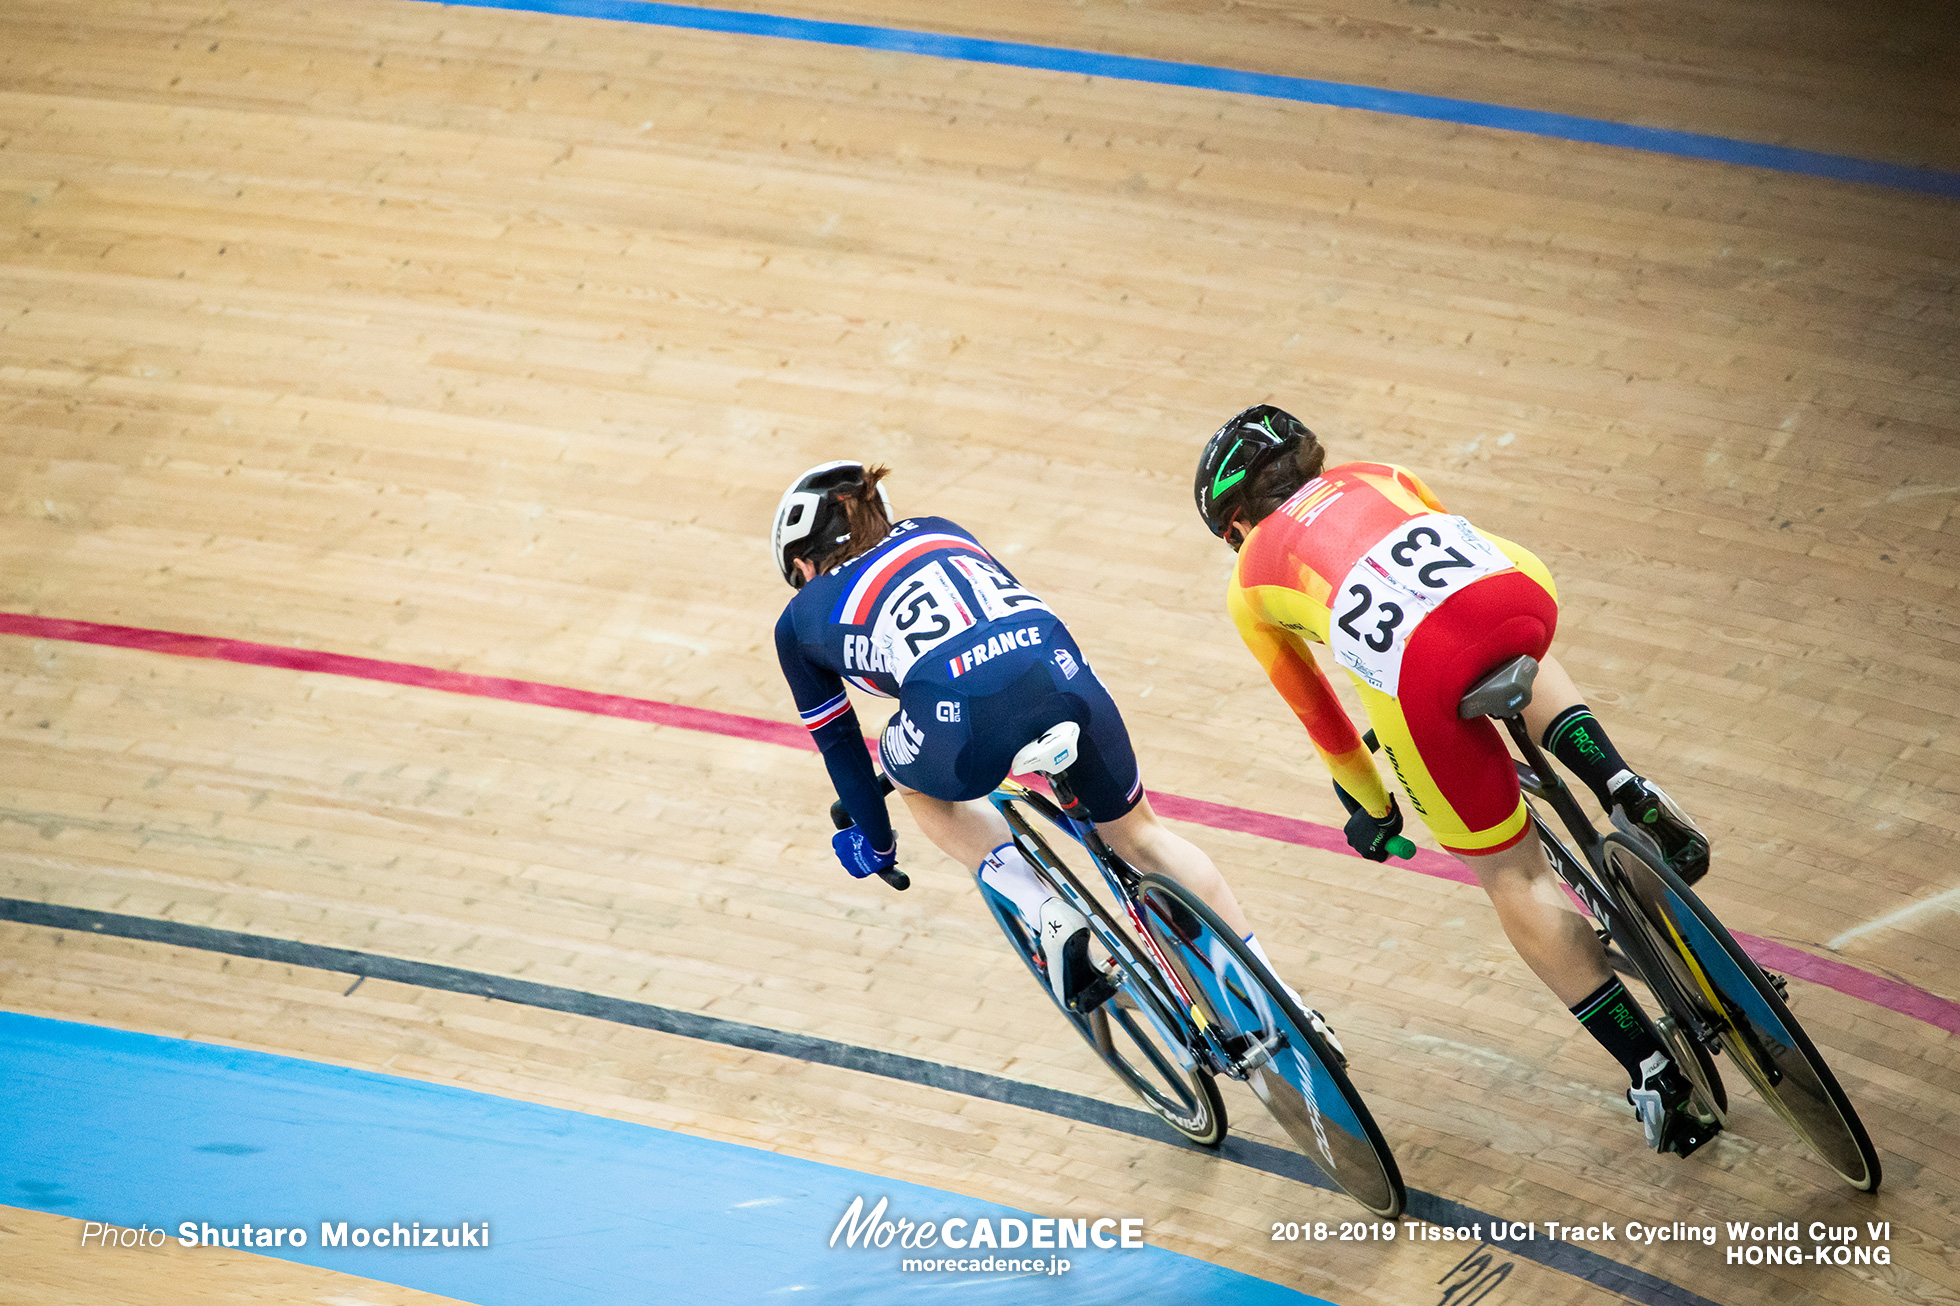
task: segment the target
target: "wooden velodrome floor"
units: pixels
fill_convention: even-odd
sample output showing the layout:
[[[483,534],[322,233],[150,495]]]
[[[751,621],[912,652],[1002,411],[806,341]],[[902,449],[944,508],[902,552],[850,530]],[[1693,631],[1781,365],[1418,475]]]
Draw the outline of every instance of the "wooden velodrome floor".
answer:
[[[390,0],[214,6],[129,0],[12,0],[0,28],[0,611],[259,641],[793,720],[766,635],[784,599],[764,539],[781,484],[819,458],[887,459],[898,506],[968,523],[1068,620],[1124,708],[1153,790],[1334,823],[1325,777],[1221,612],[1229,558],[1194,521],[1187,487],[1196,443],[1235,408],[1268,398],[1302,413],[1337,452],[1410,464],[1459,512],[1540,552],[1561,585],[1561,653],[1632,760],[1688,800],[1718,847],[1705,896],[1733,927],[1960,998],[1955,859],[1959,823],[1960,227],[1949,199],[1314,105],[792,42]],[[848,882],[827,853],[826,778],[812,755],[764,743],[350,679],[0,636],[0,896],[143,915],[528,978],[827,1037],[1121,1101],[1001,946],[965,878],[900,821],[912,892]],[[1514,957],[1474,889],[1247,835],[1183,826],[1226,866],[1276,958],[1332,1016],[1412,1186],[1518,1220],[1890,1219],[1898,1230],[1888,1270],[1724,1268],[1718,1253],[1614,1247],[1607,1254],[1724,1303],[1956,1301],[1960,1095],[1950,1033],[1834,990],[1793,980],[1797,1007],[1871,1125],[1888,1177],[1875,1201],[1842,1192],[1739,1083],[1732,1131],[1686,1164],[1641,1150],[1610,1064]],[[1141,1210],[1156,1241],[1353,1305],[1427,1301],[1458,1251],[1274,1245],[1271,1220],[1346,1216],[1343,1202],[1278,1178],[1009,1106],[567,1016],[174,947],[1,925],[0,1006],[448,1081],[736,1141],[1053,1213]],[[1960,167],[1951,53],[1934,8],[1559,5],[1015,6],[949,28],[933,5],[760,7],[1362,82],[1949,169]],[[152,1299],[67,1255],[64,1221],[15,1210],[5,1218],[20,1300]],[[327,1292],[301,1267],[188,1257],[213,1298]],[[1595,1302],[1611,1291],[1525,1263],[1494,1300]],[[1241,1132],[1276,1139],[1242,1092],[1230,1101]]]

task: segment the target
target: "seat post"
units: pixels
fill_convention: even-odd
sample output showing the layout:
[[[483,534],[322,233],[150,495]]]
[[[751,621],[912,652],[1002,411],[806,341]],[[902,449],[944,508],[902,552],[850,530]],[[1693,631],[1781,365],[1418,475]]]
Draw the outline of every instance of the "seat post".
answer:
[[[1599,842],[1598,832],[1561,778],[1554,774],[1547,758],[1525,722],[1521,711],[1499,718],[1506,726],[1532,772],[1537,778],[1544,797],[1585,849],[1590,860]]]

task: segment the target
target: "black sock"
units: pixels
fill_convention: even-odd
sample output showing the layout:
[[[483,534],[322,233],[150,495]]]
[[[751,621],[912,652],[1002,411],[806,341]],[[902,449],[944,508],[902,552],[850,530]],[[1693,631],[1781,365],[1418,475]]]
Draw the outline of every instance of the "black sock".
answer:
[[[1612,977],[1570,1010],[1586,1030],[1623,1065],[1633,1083],[1638,1085],[1642,1078],[1640,1066],[1655,1052],[1665,1052],[1645,1015],[1617,977]]]
[[[1633,775],[1588,707],[1581,703],[1560,713],[1545,730],[1541,742],[1558,760],[1585,783],[1606,811],[1612,808],[1611,788]]]

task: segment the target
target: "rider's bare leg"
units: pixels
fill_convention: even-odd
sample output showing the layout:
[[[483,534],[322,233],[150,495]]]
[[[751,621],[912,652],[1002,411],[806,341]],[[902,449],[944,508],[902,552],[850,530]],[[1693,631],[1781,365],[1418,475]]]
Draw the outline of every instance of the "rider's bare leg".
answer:
[[[1205,901],[1229,927],[1243,937],[1254,932],[1230,887],[1209,857],[1200,849],[1171,831],[1158,819],[1145,796],[1130,812],[1114,821],[1099,823],[1096,827],[1115,852],[1138,871],[1166,875]]]
[[[1673,1065],[1648,1019],[1605,962],[1604,949],[1588,921],[1575,910],[1551,868],[1535,830],[1528,830],[1525,839],[1499,853],[1462,859],[1476,872],[1496,907],[1505,931],[1518,953],[1601,1046],[1619,1061],[1631,1080],[1629,1099],[1642,1121],[1650,1146],[1672,1151],[1669,1117],[1689,1096],[1688,1082]]]
[[[1541,660],[1532,697],[1522,714],[1530,733],[1589,789],[1601,807],[1618,822],[1642,828],[1657,844],[1671,867],[1692,885],[1708,871],[1710,841],[1678,806],[1650,781],[1643,779],[1617,751],[1603,725],[1586,709],[1579,691],[1558,661],[1548,655]],[[1560,716],[1571,713],[1565,724],[1553,730]]]
[[[1539,660],[1539,668],[1532,686],[1532,697],[1521,713],[1534,739],[1542,739],[1544,732],[1559,714],[1584,702],[1583,697],[1570,676],[1554,656],[1548,653]]]
[[[1519,955],[1563,1003],[1572,1007],[1612,977],[1603,949],[1590,924],[1569,901],[1561,882],[1552,870],[1535,830],[1528,829],[1525,838],[1499,853],[1460,857],[1476,874],[1492,900],[1507,935]]]
[[[1126,816],[1096,826],[1118,855],[1139,871],[1166,874],[1205,901],[1226,924],[1243,936],[1253,931],[1231,888],[1205,853],[1161,824],[1145,797]],[[963,865],[973,866],[1012,837],[1005,821],[986,800],[957,803],[937,799],[900,787],[899,791],[922,832],[938,847]]]
[[[1006,821],[990,803],[984,800],[954,802],[933,798],[917,791],[895,786],[920,829],[934,845],[965,867],[975,867],[994,849],[1013,840]]]

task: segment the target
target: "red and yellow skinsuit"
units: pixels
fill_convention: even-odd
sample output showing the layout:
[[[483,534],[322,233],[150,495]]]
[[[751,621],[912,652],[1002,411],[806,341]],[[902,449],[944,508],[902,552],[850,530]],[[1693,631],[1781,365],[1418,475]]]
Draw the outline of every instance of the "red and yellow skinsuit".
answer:
[[[1412,806],[1445,848],[1468,855],[1496,852],[1518,841],[1527,829],[1525,808],[1509,753],[1490,719],[1459,720],[1457,702],[1482,676],[1520,654],[1543,658],[1557,623],[1555,587],[1544,565],[1530,552],[1451,517],[1418,478],[1403,468],[1377,463],[1350,463],[1327,470],[1253,528],[1240,549],[1227,606],[1243,638],[1302,723],[1340,786],[1375,816],[1388,812],[1388,796],[1373,761],[1306,643],[1328,643],[1353,678],[1373,728]]]

